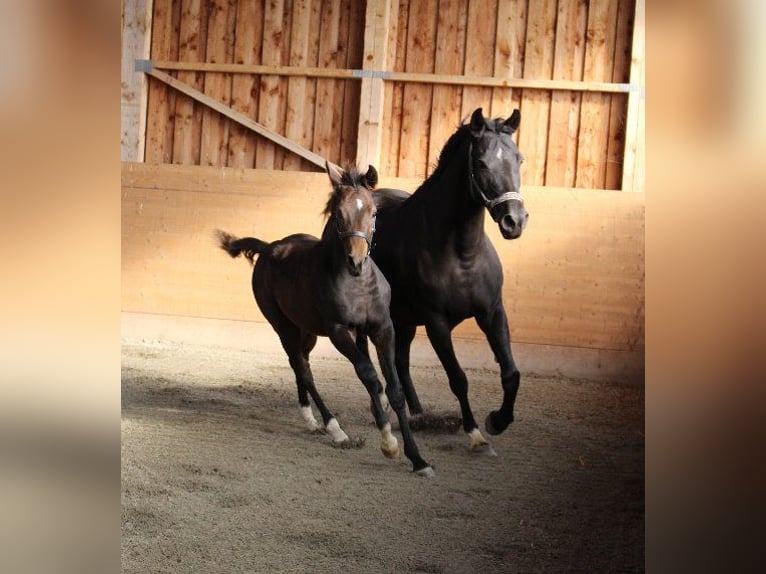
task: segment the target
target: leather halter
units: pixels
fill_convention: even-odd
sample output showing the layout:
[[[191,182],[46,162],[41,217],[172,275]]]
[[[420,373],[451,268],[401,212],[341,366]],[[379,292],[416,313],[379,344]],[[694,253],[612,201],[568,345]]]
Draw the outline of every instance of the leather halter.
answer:
[[[475,180],[473,169],[473,148],[472,143],[469,143],[469,152],[468,156],[470,185],[472,190],[475,189],[478,193],[484,205],[489,211],[491,215],[494,207],[502,203],[513,200],[518,201],[523,206],[524,200],[521,194],[518,192],[513,191],[504,193],[494,198],[488,198]]]
[[[343,239],[351,237],[358,237],[363,238],[366,242],[368,246],[368,256],[372,248],[372,243],[375,230],[376,215],[371,216],[373,220],[371,233],[368,235],[361,231],[356,230],[350,231],[342,231],[338,228],[337,234],[340,239]],[[336,222],[336,228],[337,226],[337,220]]]

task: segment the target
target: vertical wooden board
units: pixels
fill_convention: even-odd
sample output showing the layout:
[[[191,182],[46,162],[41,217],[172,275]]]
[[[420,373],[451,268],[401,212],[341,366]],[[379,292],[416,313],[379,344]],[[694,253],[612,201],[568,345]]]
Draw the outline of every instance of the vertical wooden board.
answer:
[[[612,94],[610,100],[609,136],[607,146],[607,158],[605,182],[605,189],[620,189],[622,181],[622,173],[625,148],[625,126],[627,110],[627,94]],[[619,0],[617,15],[617,24],[612,76],[611,81],[618,83],[628,83],[630,68],[633,23],[635,10],[635,0]]]
[[[204,109],[202,115],[202,124],[200,158],[200,165],[223,166],[226,160],[226,154],[221,152],[225,147],[228,132],[225,120],[218,112],[210,109]],[[208,4],[209,9],[208,20],[206,61],[212,63],[225,63],[227,59],[227,50],[229,23],[229,0],[211,0]],[[225,74],[208,72],[205,76],[205,82],[204,93],[225,104],[229,104],[231,85],[230,75]]]
[[[401,117],[401,109],[404,85],[400,82],[386,82],[384,112],[384,125],[382,147],[382,173],[392,176],[398,175],[398,155],[400,139]],[[391,13],[390,20],[392,27],[389,33],[389,51],[387,61],[390,69],[394,71],[404,71],[406,55],[406,39],[409,9],[409,0],[391,0]]]
[[[292,28],[292,22],[293,0],[284,0],[282,22],[283,27],[281,48],[279,65],[288,65],[290,57],[290,48]],[[288,77],[280,76],[278,82],[278,92],[277,99],[278,103],[277,116],[277,121],[275,131],[280,134],[284,134],[286,127],[287,96],[288,86]],[[285,158],[292,154],[282,146],[277,145],[274,149],[274,165],[275,169],[283,169]]]
[[[317,79],[317,95],[314,130],[314,151],[331,161],[339,163],[340,142],[336,134],[335,124],[336,110],[343,103],[336,100],[336,80],[328,79]],[[338,68],[338,62],[340,15],[341,4],[340,0],[323,0],[321,19],[319,54],[319,66],[326,68]]]
[[[343,85],[343,104],[341,142],[341,161],[355,162],[357,155],[357,138],[360,113],[361,81],[357,80],[344,80]],[[346,69],[361,69],[363,65],[365,22],[365,2],[351,1],[349,5],[348,16],[348,26],[346,65]]]
[[[240,64],[253,64],[261,62],[263,9],[262,0],[239,0],[236,15],[234,55],[234,62]],[[255,157],[256,136],[245,127],[232,122],[230,128],[228,154],[228,165],[233,167],[250,168],[254,167]],[[260,78],[255,74],[234,74],[232,78],[232,108],[254,119],[257,113]]]
[[[610,94],[586,92],[582,97],[577,166],[576,187],[603,189],[605,184],[607,144],[609,135]],[[582,78],[586,81],[611,81],[612,63],[616,30],[617,3],[613,0],[591,0],[589,8],[584,73]]]
[[[545,182],[547,186],[572,187],[574,183],[580,95],[577,91],[552,91],[551,102]],[[553,80],[581,80],[584,55],[585,28],[587,20],[587,5],[583,0],[575,2],[563,2],[559,4],[557,19],[554,59]]]
[[[644,97],[645,77],[644,61],[645,21],[645,0],[635,0],[635,6],[629,77],[629,81],[634,88],[628,95],[626,118],[625,147],[622,183],[621,187],[623,191],[643,191],[644,187],[643,170],[644,138],[644,111],[645,101]]]
[[[497,0],[471,0],[468,5],[464,75],[469,76],[492,76],[494,72],[495,45],[497,25]],[[490,116],[491,110],[492,88],[466,86],[463,90],[461,110],[464,118],[469,117],[475,109],[481,107],[485,116]]]
[[[193,141],[195,137],[199,138],[199,132],[201,115],[197,114],[197,127],[195,131],[195,104],[193,100],[183,95],[179,95],[176,102],[176,116],[174,128],[173,163],[185,165],[195,165],[200,159],[193,156]],[[179,36],[179,48],[178,59],[182,62],[197,62],[204,61],[205,43],[200,37],[200,29],[203,0],[182,0],[181,5],[181,20]],[[204,89],[202,78],[197,72],[179,71],[178,76],[179,80],[190,85],[199,90]]]
[[[177,101],[184,97],[175,90],[171,90],[168,94],[167,111],[168,118],[165,130],[164,139],[164,143],[165,155],[169,158],[167,163],[171,163],[173,156],[174,134],[174,128],[176,116],[176,107]],[[177,61],[179,53],[180,26],[181,22],[181,3],[177,0],[173,2],[172,19],[172,24],[170,40],[170,49],[168,55],[168,59],[172,61]]]
[[[523,77],[523,60],[519,58],[519,51],[523,49],[523,40],[519,41],[519,33],[525,38],[525,30],[517,24],[522,21],[526,24],[526,0],[501,0],[498,4],[493,77],[505,79],[514,79]],[[490,109],[492,117],[509,117],[513,111],[519,105],[514,105],[514,90],[510,88],[495,88],[492,92],[492,96]]]
[[[285,136],[305,147],[310,147],[311,142],[306,140],[304,126],[307,108],[306,103],[307,79],[303,77],[292,77],[287,80],[287,95],[285,125]],[[293,0],[289,58],[289,66],[307,66],[310,34],[311,16],[311,0]],[[284,159],[283,166],[284,170],[301,170],[301,158],[294,154],[287,154]]]
[[[143,74],[135,71],[135,59],[148,59],[147,42],[150,35],[150,18],[146,0],[136,0],[122,4],[121,23],[122,40],[121,81],[121,161],[143,161],[143,131],[144,123],[141,118],[145,112],[146,80]]]
[[[545,180],[545,169],[551,96],[550,92],[542,90],[527,90],[523,92],[521,106],[522,128],[519,135],[519,147],[525,159],[522,177],[526,185],[543,185]],[[525,79],[548,79],[552,78],[556,14],[556,0],[541,0],[530,2],[527,23],[524,75]]]
[[[438,8],[434,73],[439,74],[461,75],[464,66],[465,54],[465,42],[467,11],[467,3],[460,0],[440,0]],[[436,164],[440,153],[444,145],[461,121],[462,87],[436,84],[433,89],[427,168],[426,175],[429,175]]]
[[[313,150],[315,116],[317,101],[317,78],[309,78],[306,85],[305,116],[302,127],[303,131],[303,139],[306,148]],[[310,41],[308,49],[307,64],[312,67],[317,67],[319,62],[319,52],[321,21],[321,0],[313,0],[311,8],[310,25]],[[301,171],[316,171],[320,168],[307,160],[301,159]]]
[[[428,143],[432,90],[430,85],[408,83],[404,86],[399,155],[399,175],[406,177],[425,177],[428,158]],[[410,4],[407,41],[406,72],[433,73],[435,50],[436,28],[437,0],[422,0]]]
[[[383,119],[384,109],[385,81],[381,78],[364,77],[360,84],[360,101],[357,131],[356,162],[359,167],[374,165],[380,170],[382,154],[382,141],[384,126]],[[385,71],[388,67],[390,16],[390,0],[368,0],[366,4],[362,55],[362,69],[369,71]]]
[[[161,82],[150,77],[148,99],[147,142],[145,154],[145,162],[155,164],[170,163],[172,159],[172,150],[168,150],[165,145],[165,135],[168,128],[168,122],[169,96],[172,89]],[[173,9],[172,0],[154,0],[151,51],[151,58],[157,60],[166,60],[170,59],[173,23]]]
[[[284,14],[284,0],[268,0],[265,5],[264,14],[262,64],[267,65],[280,65],[281,61],[284,38],[283,18]],[[263,75],[261,79],[258,112],[258,122],[270,129],[278,132],[280,121],[280,80],[279,76]],[[265,169],[274,169],[276,157],[276,144],[264,138],[258,138],[256,149],[256,168]]]
[[[526,41],[527,31],[528,9],[528,0],[517,0],[511,2],[512,8],[513,28],[512,45],[512,63],[515,77],[524,78],[525,74]],[[522,89],[511,90],[510,101],[511,112],[514,109],[521,109],[522,93]],[[523,116],[520,127],[515,135],[517,144],[520,131],[522,131],[525,123]]]

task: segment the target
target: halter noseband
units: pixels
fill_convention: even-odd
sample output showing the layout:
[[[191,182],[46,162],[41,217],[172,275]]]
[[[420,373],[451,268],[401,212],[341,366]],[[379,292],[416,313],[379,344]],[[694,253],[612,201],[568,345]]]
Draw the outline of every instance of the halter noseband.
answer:
[[[337,234],[340,239],[343,239],[351,237],[358,237],[363,238],[366,242],[368,246],[367,254],[369,254],[372,248],[372,242],[375,231],[375,227],[376,215],[372,215],[373,222],[372,229],[370,235],[368,235],[361,231],[356,230],[352,231],[341,231],[338,228]],[[336,228],[337,226],[337,219],[336,221]]]
[[[490,215],[494,207],[500,204],[512,200],[519,201],[522,206],[524,202],[522,195],[518,192],[513,191],[504,193],[494,198],[488,198],[475,180],[473,169],[473,148],[472,143],[469,143],[469,152],[468,156],[469,170],[469,176],[471,188],[477,191],[486,208],[490,211]]]

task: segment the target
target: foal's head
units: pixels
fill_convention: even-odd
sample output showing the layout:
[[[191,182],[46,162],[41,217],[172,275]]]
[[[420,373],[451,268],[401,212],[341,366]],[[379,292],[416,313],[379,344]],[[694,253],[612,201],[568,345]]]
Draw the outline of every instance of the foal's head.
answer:
[[[482,113],[482,108],[478,108],[472,115],[470,121],[470,147],[469,168],[471,191],[479,202],[483,203],[496,223],[505,239],[514,239],[519,237],[526,225],[529,214],[524,207],[524,201],[520,193],[520,166],[523,159],[511,136],[517,130],[520,120],[520,110],[515,110],[507,120],[499,119],[485,119]]]
[[[362,175],[354,165],[341,172],[326,163],[326,167],[333,189],[324,212],[331,219],[328,223],[343,243],[349,272],[356,277],[361,274],[362,266],[369,254],[375,229],[376,208],[372,193],[377,184],[378,176],[376,169],[370,165],[366,173]]]

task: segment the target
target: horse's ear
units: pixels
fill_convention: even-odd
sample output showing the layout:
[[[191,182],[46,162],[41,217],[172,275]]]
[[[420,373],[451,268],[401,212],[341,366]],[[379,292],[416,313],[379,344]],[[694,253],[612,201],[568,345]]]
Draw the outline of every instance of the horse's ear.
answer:
[[[368,169],[365,175],[365,179],[367,184],[367,187],[371,190],[375,189],[377,185],[378,181],[378,173],[376,169],[373,165],[369,165]]]
[[[337,187],[337,186],[341,185],[341,179],[342,175],[337,169],[326,160],[325,165],[329,178],[333,187]]]
[[[511,134],[515,132],[518,128],[520,123],[520,119],[521,115],[519,109],[515,109],[511,115],[503,124],[509,129]]]
[[[483,114],[482,108],[480,107],[475,110],[471,116],[470,123],[470,127],[472,132],[474,136],[481,136],[485,128],[486,124]]]

